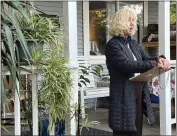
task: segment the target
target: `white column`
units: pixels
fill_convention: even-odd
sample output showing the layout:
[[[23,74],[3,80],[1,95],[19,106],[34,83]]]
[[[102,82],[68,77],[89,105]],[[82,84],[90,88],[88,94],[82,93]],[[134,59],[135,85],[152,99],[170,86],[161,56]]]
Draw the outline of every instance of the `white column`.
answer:
[[[75,1],[69,2],[71,1],[66,1],[68,2],[63,2],[63,19],[65,27],[64,32],[68,37],[65,41],[65,47],[64,53],[65,57],[69,59],[69,66],[71,70],[72,85],[71,94],[71,105],[75,104],[73,103],[78,103],[78,74],[77,51],[77,13],[77,2]],[[76,135],[76,128],[77,130],[75,118],[70,119],[72,115],[70,115],[66,120],[65,124],[66,128],[66,135]]]
[[[158,21],[159,27],[159,54],[161,54],[165,55],[168,60],[170,60],[170,2],[164,1],[159,1],[159,14],[158,12],[159,17]],[[160,85],[164,87],[166,84],[166,88],[165,89],[161,89],[160,98],[160,135],[171,135],[171,101],[170,84],[170,80],[166,80],[168,79],[168,73],[165,73],[162,77],[161,75]]]
[[[15,135],[21,135],[21,119],[20,104],[20,93],[19,82],[20,81],[16,80],[17,89],[15,91],[14,104],[14,108],[15,114],[14,112],[15,124]]]
[[[84,56],[89,56],[90,54],[90,38],[89,23],[89,1],[83,1],[83,36],[84,40],[83,38],[84,42]]]
[[[32,82],[32,114],[33,128],[33,135],[36,136],[39,134],[39,127],[38,122],[39,124],[38,119],[38,99],[37,84],[36,80],[37,81],[36,79],[37,77],[35,74],[31,74],[33,75],[30,75]]]

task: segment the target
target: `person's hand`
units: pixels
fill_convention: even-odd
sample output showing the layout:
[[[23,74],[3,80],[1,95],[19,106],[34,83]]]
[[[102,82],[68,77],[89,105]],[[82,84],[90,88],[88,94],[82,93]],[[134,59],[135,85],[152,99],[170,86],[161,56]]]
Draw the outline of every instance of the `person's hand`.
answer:
[[[159,60],[158,67],[163,69],[164,70],[168,70],[170,68],[170,64],[168,60],[163,58],[159,58]]]

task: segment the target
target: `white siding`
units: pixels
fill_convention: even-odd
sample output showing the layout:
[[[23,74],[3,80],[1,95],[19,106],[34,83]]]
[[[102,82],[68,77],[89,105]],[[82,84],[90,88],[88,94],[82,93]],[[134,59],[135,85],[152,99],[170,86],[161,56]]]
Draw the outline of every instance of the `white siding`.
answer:
[[[34,1],[34,6],[38,7],[39,8],[46,13],[51,15],[55,15],[59,16],[59,19],[62,23],[63,17],[63,2],[61,1]],[[77,16],[78,34],[77,38],[78,36],[78,55],[82,55],[84,54],[83,51],[84,53],[83,46],[83,25],[82,8],[82,2],[80,1],[78,2],[77,3]]]
[[[158,1],[149,1],[148,4],[148,24],[158,24]]]

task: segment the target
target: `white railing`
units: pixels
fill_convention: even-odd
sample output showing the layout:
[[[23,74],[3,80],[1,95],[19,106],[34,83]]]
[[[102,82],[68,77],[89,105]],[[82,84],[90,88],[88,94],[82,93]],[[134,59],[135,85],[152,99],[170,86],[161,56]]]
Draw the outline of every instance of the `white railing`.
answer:
[[[38,97],[36,81],[37,76],[26,71],[27,70],[21,69],[20,74],[27,75],[29,75],[31,80],[32,80],[32,117],[33,131],[33,135],[38,135],[39,130],[37,129],[39,129],[38,124]],[[18,85],[17,89],[18,88],[15,92],[15,96],[13,102],[14,100],[14,113],[9,114],[14,117],[11,118],[14,118],[14,134],[17,135],[21,135],[21,114],[20,99],[19,99],[21,95],[19,95],[21,94],[16,92],[20,92],[20,85],[21,84],[17,83]],[[2,67],[2,74],[5,75],[10,75],[10,73],[7,67]],[[5,106],[2,107],[4,107],[3,112],[3,117],[5,118],[7,115],[4,110],[5,110]],[[25,65],[25,69],[31,70],[32,67],[26,66]]]

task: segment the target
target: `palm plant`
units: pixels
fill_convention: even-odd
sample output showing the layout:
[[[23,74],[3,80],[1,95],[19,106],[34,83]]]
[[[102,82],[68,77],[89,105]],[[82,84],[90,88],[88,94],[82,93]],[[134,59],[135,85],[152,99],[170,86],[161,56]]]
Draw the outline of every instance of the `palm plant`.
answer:
[[[1,1],[1,26],[2,26],[1,33],[1,41],[2,45],[1,50],[1,62],[3,65],[7,65],[7,69],[9,70],[13,80],[13,89],[16,90],[17,90],[17,86],[20,81],[20,66],[19,59],[18,48],[23,48],[22,49],[25,55],[31,57],[28,50],[25,38],[24,37],[23,33],[20,27],[18,18],[25,17],[26,21],[29,22],[30,22],[30,20],[27,14],[24,9],[27,5],[29,8],[30,4],[22,1]],[[16,43],[17,39],[20,43],[20,47],[17,46]],[[2,89],[3,93],[5,93],[3,85],[4,85],[2,80]],[[4,78],[5,80],[5,75],[1,75],[3,80]],[[7,95],[2,95],[5,96]]]

